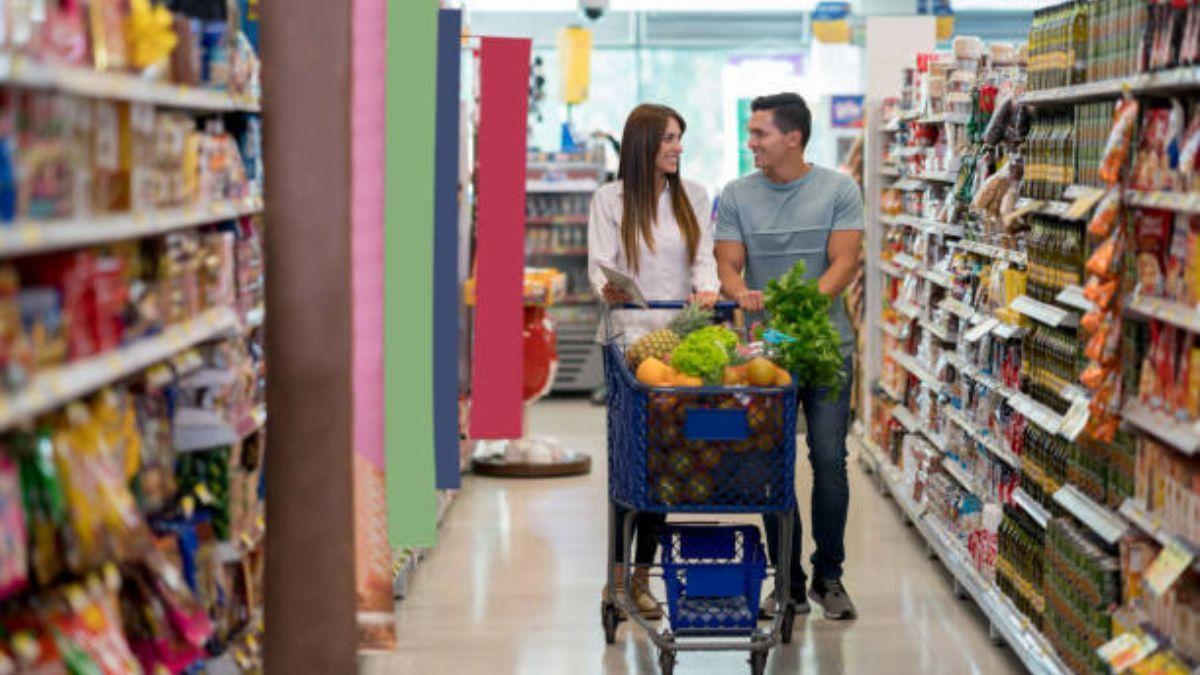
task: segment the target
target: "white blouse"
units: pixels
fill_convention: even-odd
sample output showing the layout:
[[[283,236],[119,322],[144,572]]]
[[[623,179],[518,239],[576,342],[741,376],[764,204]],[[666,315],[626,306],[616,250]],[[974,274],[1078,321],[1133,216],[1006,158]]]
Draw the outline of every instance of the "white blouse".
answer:
[[[656,219],[653,227],[654,247],[652,251],[639,236],[639,271],[635,274],[629,271],[621,237],[621,225],[623,210],[623,186],[618,182],[606,184],[597,191],[592,199],[588,227],[588,275],[595,293],[600,297],[607,280],[599,266],[604,265],[630,275],[648,301],[683,301],[694,292],[719,292],[720,286],[714,254],[712,208],[704,188],[695,183],[684,180],[683,185],[696,217],[700,232],[695,262],[689,262],[686,240],[680,230],[671,205],[669,187],[665,188],[658,201]],[[664,326],[674,312],[652,312],[630,310],[613,312],[615,332],[624,332],[627,339],[635,339],[643,333]],[[605,328],[600,326],[602,340]]]

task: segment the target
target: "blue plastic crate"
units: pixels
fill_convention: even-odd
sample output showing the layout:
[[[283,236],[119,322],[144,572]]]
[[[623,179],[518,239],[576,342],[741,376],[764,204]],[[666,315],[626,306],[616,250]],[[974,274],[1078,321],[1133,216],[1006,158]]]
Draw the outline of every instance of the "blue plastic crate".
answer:
[[[636,380],[619,345],[612,343],[605,346],[609,480],[610,496],[615,502],[639,511],[660,512],[789,512],[795,505],[794,485],[797,400],[795,387],[767,388],[737,387],[649,388]]]
[[[756,631],[763,579],[766,575],[766,558],[758,528],[754,526],[672,525],[665,526],[662,537],[663,569],[671,629],[679,635],[745,635]]]

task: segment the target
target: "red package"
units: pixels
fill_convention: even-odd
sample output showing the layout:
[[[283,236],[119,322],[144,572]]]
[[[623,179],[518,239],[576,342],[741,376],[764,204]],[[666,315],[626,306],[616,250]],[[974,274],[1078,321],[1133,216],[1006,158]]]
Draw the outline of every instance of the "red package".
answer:
[[[123,314],[128,298],[128,287],[124,280],[125,270],[124,261],[115,257],[104,257],[97,261],[94,270],[95,312],[93,318],[93,330],[98,351],[103,352],[115,349],[121,345],[123,333]]]
[[[1150,108],[1143,114],[1141,136],[1130,180],[1131,187],[1138,190],[1159,190],[1169,188],[1172,182],[1171,178],[1170,161],[1166,152],[1171,110],[1167,108]]]
[[[1144,210],[1139,213],[1136,225],[1137,251],[1136,268],[1137,276],[1135,293],[1151,296],[1162,296],[1166,293],[1165,278],[1165,262],[1174,214],[1168,211],[1152,210]]]

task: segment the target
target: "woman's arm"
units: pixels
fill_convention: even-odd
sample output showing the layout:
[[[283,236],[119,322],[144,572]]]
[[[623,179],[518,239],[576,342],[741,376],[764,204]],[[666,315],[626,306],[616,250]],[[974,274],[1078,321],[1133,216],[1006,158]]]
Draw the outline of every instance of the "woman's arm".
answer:
[[[588,224],[588,278],[594,293],[611,304],[625,301],[629,299],[627,295],[612,288],[600,267],[602,265],[615,269],[619,269],[618,261],[621,255],[621,244],[618,234],[620,225],[619,218],[620,208],[619,195],[615,189],[602,188],[595,193],[591,203]]]
[[[708,199],[706,190],[699,186],[694,186],[689,195],[699,228],[700,235],[695,259],[690,268],[692,289],[698,293],[710,293],[714,295],[712,301],[716,301],[715,294],[720,291],[721,285],[717,272],[717,265],[714,254],[712,206]]]

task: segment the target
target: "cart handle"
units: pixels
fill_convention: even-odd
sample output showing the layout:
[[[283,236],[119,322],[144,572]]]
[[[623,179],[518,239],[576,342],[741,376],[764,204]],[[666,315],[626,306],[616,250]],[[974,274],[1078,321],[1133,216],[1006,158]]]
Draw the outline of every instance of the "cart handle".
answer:
[[[689,303],[685,301],[680,300],[678,301],[648,301],[645,307],[631,303],[622,305],[619,309],[632,310],[676,309],[681,310],[687,307]],[[739,306],[737,302],[733,301],[719,301],[713,306],[713,310],[726,311],[734,310]]]

